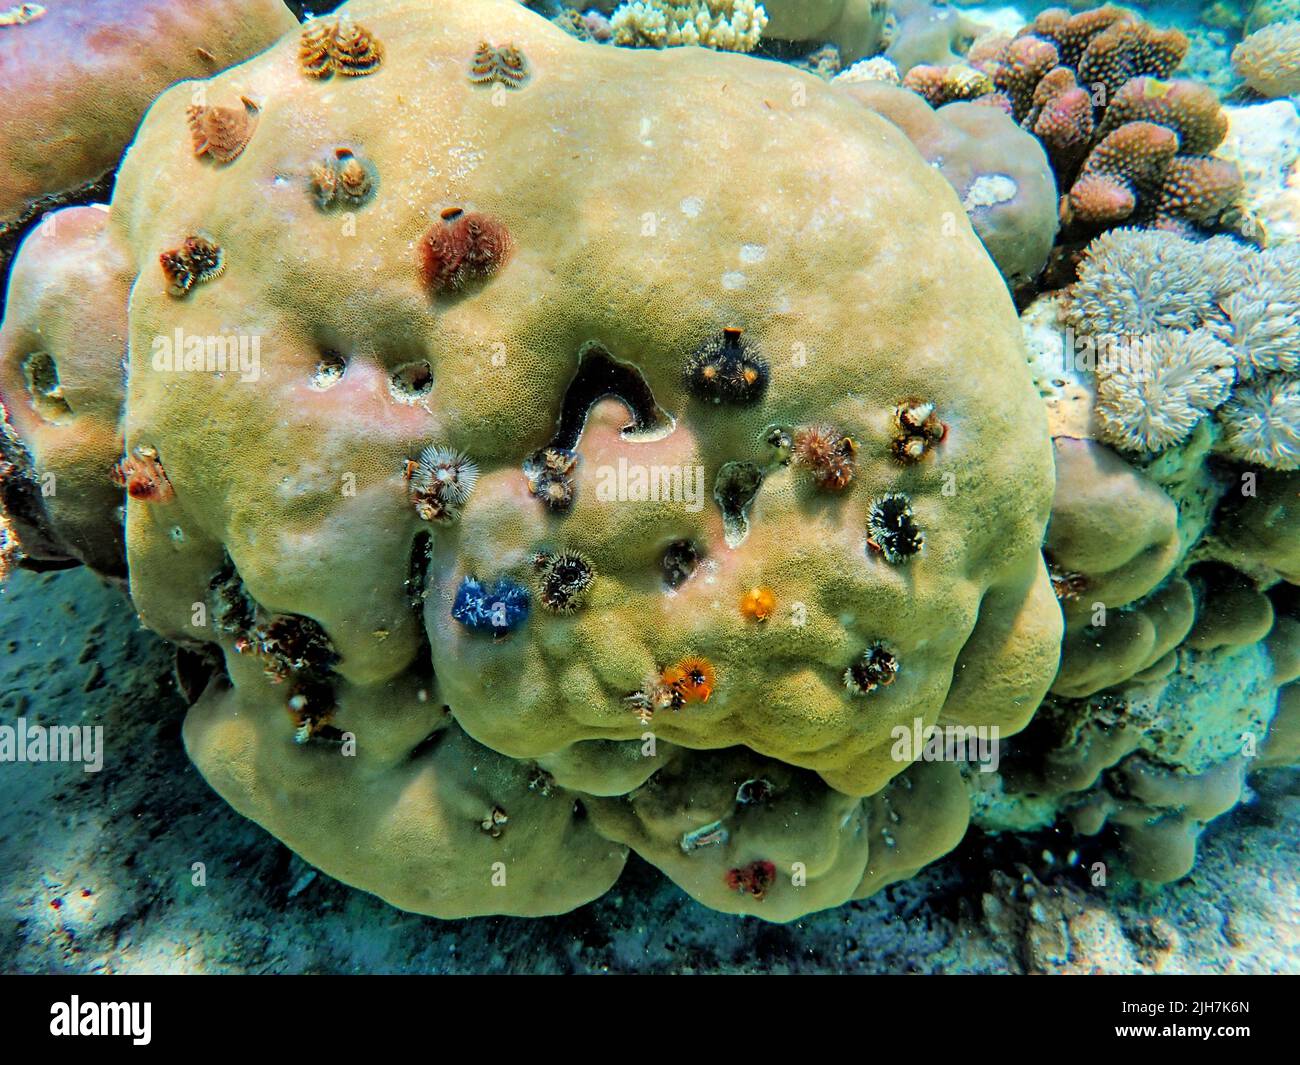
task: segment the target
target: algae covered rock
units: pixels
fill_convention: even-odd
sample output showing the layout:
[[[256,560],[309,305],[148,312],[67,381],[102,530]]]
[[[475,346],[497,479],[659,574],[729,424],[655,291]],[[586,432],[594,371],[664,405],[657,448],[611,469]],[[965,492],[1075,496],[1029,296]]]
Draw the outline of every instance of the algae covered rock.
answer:
[[[950,186],[895,127],[818,79],[769,62],[699,49],[635,50],[595,47],[507,0],[424,4],[361,0],[203,85],[181,84],[156,101],[119,173],[106,238],[132,277],[121,477],[132,598],[146,624],[184,647],[194,679],[211,674],[183,728],[187,750],[220,794],[324,870],[408,908],[438,915],[560,912],[602,893],[632,846],[706,903],[784,921],[907,875],[957,843],[967,814],[959,773],[899,751],[896,732],[937,724],[1015,732],[1029,720],[1056,671],[1062,619],[1040,550],[1054,484],[1046,415],[1030,381],[1014,306]],[[681,835],[726,818],[731,777],[765,775],[779,786],[729,829],[737,850],[681,849]],[[44,313],[67,329],[94,313],[93,302],[74,299]],[[196,152],[195,127],[242,143],[240,151]]]

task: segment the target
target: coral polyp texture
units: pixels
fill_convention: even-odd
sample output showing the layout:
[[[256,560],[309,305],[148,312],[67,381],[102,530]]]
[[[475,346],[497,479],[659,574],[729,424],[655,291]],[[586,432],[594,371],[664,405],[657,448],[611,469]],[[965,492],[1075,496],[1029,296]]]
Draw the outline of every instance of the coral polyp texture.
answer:
[[[196,84],[180,84],[155,102],[119,172],[112,204],[58,235],[79,245],[61,260],[33,235],[15,272],[50,271],[68,298],[28,297],[5,325],[3,393],[13,451],[32,487],[53,468],[85,480],[86,498],[35,500],[28,524],[67,556],[111,573],[123,507],[130,594],[144,622],[212,671],[182,730],[189,754],[216,791],[323,870],[407,908],[444,917],[564,912],[605,892],[634,848],[707,905],[781,921],[872,893],[954,847],[969,817],[963,773],[898,742],[935,724],[1013,733],[1026,725],[1056,672],[1062,619],[1040,548],[1054,489],[1048,419],[1026,366],[1016,309],[954,191],[894,126],[823,80],[771,62],[693,47],[655,51],[594,46],[507,0],[353,3],[202,87],[210,107],[257,107],[241,150],[223,162],[195,138],[240,124],[193,111]],[[483,43],[518,53],[528,76],[503,93],[468,76]],[[330,191],[354,161],[372,180],[359,210]]]

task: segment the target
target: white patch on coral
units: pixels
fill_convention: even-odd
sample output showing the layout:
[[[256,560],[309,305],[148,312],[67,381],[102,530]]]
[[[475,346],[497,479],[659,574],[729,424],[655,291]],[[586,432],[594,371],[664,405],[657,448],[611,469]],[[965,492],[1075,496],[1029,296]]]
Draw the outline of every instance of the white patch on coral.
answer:
[[[1228,134],[1216,155],[1237,164],[1245,181],[1242,202],[1263,227],[1270,247],[1300,241],[1300,114],[1291,100],[1278,100],[1266,103],[1223,107],[1229,122]]]
[[[739,257],[742,263],[752,264],[762,262],[766,257],[766,250],[765,246],[756,244],[746,244],[741,247]]]
[[[680,209],[687,217],[694,218],[698,217],[703,208],[703,200],[699,197],[686,197],[680,201]]]
[[[736,271],[733,271],[723,274],[721,281],[723,288],[732,291],[740,289],[744,287],[747,281],[746,277],[743,273]]]
[[[978,177],[968,188],[963,199],[962,206],[968,213],[979,208],[991,207],[1014,199],[1018,191],[1018,184],[1012,177],[1002,174],[985,174]]]

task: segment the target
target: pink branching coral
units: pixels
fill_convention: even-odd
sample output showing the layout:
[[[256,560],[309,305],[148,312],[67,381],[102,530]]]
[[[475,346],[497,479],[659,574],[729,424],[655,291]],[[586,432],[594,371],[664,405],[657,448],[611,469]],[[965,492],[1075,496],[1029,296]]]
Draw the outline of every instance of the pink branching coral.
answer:
[[[1076,223],[1097,227],[1117,224],[1133,216],[1140,198],[1155,195],[1161,187],[1164,175],[1178,151],[1178,137],[1174,131],[1148,122],[1134,122],[1123,125],[1108,135],[1092,149],[1084,163],[1079,176],[1061,201],[1061,217],[1064,224]]]
[[[1235,165],[1207,156],[1222,142],[1228,126],[1213,91],[1186,80],[1166,81],[1187,52],[1188,40],[1178,30],[1158,31],[1129,11],[1109,6],[1073,15],[1062,9],[1047,9],[1013,39],[991,40],[971,50],[970,65],[987,73],[1010,104],[1013,117],[1042,140],[1064,193],[1061,206],[1062,223],[1089,231],[1130,221],[1172,227],[1211,223],[1230,205],[1240,191],[1241,179]]]
[[[954,64],[947,66],[918,65],[911,68],[902,80],[903,86],[921,95],[935,108],[950,102],[985,98],[994,94],[994,85],[988,74],[965,64]]]

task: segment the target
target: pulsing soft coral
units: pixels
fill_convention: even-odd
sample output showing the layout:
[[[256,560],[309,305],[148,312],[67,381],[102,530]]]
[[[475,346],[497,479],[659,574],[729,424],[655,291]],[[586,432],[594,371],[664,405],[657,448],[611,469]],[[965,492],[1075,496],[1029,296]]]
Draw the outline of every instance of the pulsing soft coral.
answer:
[[[432,445],[423,450],[417,462],[407,461],[405,471],[411,497],[417,513],[423,521],[449,523],[458,515],[460,509],[468,500],[478,480],[479,472],[477,465],[463,453],[442,446]]]
[[[712,664],[702,657],[690,656],[648,678],[642,688],[626,696],[625,700],[643,725],[649,724],[656,711],[668,709],[678,710],[688,702],[707,702],[714,689],[716,677]]]

